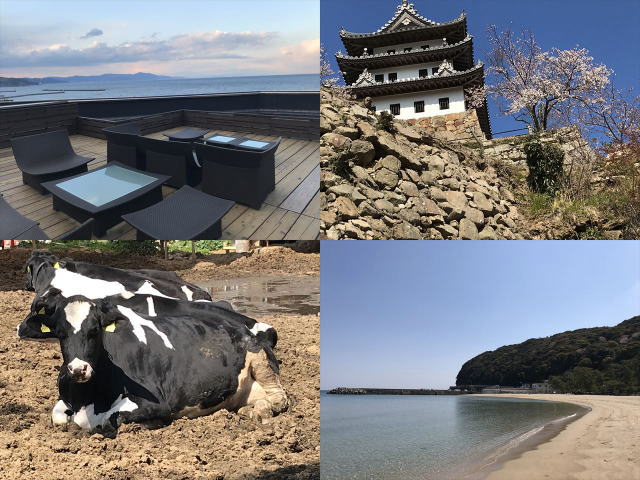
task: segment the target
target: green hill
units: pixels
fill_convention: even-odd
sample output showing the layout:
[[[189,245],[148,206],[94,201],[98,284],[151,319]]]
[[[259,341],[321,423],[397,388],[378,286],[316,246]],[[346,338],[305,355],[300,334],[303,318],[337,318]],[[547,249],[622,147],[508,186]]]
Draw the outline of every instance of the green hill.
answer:
[[[456,379],[456,385],[490,385],[517,386],[523,383],[542,382],[549,379],[554,389],[559,392],[619,394],[640,393],[640,316],[636,316],[613,327],[588,328],[565,332],[544,338],[530,339],[520,344],[504,346],[496,350],[483,353],[466,362],[462,367]]]

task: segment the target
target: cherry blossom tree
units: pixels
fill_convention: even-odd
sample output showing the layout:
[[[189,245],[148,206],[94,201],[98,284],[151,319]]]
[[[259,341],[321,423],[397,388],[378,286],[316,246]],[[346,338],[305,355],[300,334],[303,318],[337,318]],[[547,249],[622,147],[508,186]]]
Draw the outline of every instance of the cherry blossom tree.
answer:
[[[575,123],[581,125],[594,132],[606,136],[611,144],[616,145],[635,143],[640,136],[640,96],[635,95],[632,89],[625,91],[618,90],[611,83],[603,92],[600,101],[578,105],[573,119]]]
[[[320,50],[320,74],[321,86],[328,87],[334,87],[339,82],[331,66],[325,49],[323,45],[321,45]]]
[[[565,50],[554,48],[549,52],[543,52],[537,43],[533,34],[527,31],[517,38],[512,31],[498,32],[496,26],[490,26],[489,31],[489,39],[493,48],[488,57],[488,81],[485,88],[470,89],[467,95],[472,106],[481,104],[486,94],[497,98],[499,107],[504,114],[514,115],[515,119],[531,126],[534,131],[546,130],[552,126],[553,120],[564,117],[560,114],[563,110],[600,104],[604,101],[603,93],[610,82],[611,71],[604,65],[596,65],[586,49],[580,48]]]

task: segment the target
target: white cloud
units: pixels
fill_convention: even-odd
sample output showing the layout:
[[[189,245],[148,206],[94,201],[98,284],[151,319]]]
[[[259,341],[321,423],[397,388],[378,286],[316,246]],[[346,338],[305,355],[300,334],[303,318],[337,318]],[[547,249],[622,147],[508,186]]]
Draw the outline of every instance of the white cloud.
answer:
[[[9,50],[0,45],[0,63],[4,68],[27,67],[48,67],[87,66],[114,63],[124,63],[144,61],[174,61],[188,59],[233,59],[250,58],[250,56],[242,53],[245,48],[252,56],[256,48],[269,45],[279,35],[275,32],[225,32],[217,30],[213,31],[173,36],[167,40],[143,40],[111,46],[104,42],[94,42],[89,46],[81,48],[73,48],[63,44],[57,44],[25,51]]]

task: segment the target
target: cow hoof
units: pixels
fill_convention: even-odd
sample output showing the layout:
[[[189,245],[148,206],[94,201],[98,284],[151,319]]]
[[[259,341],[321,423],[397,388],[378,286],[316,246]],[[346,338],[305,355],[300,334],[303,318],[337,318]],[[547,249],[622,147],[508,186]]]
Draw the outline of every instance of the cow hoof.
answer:
[[[288,397],[285,393],[280,393],[278,394],[274,394],[269,397],[269,401],[272,411],[272,413],[276,415],[285,411],[289,408],[290,404]]]

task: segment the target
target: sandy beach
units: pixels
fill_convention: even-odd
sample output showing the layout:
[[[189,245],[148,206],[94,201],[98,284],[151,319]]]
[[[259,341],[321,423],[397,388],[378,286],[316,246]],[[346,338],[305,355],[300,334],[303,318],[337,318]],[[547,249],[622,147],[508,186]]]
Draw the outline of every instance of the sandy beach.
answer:
[[[571,423],[555,437],[518,457],[505,463],[502,468],[490,474],[487,480],[636,480],[640,479],[640,397],[636,396],[560,395],[541,394],[527,395],[505,395],[499,396],[508,397],[559,401],[579,404],[590,407],[592,411]]]

